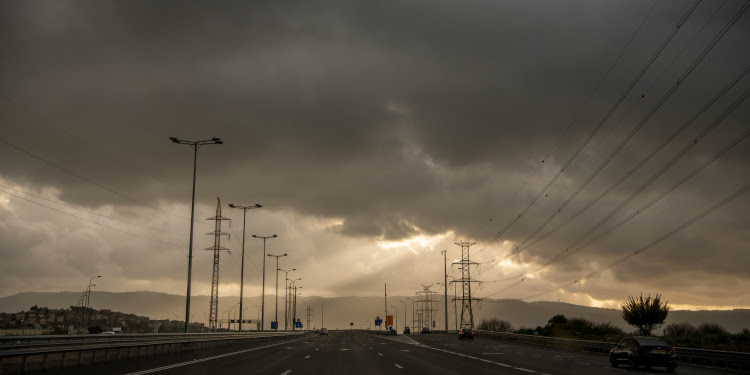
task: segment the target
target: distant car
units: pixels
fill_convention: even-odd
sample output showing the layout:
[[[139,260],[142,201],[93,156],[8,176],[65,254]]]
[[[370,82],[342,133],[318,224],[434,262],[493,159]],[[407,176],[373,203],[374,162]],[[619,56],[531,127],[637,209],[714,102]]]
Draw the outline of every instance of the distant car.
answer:
[[[320,329],[317,329],[316,327],[315,332],[316,334],[320,333]]]
[[[113,331],[104,331],[106,332],[102,332],[101,334],[106,335],[113,335],[117,334]]]
[[[325,328],[321,328],[319,333],[322,337],[322,335],[326,335],[327,337],[328,333],[328,330]]]
[[[410,334],[410,327],[404,327],[403,334]]]
[[[678,363],[678,358],[675,349],[667,343],[662,340],[651,337],[630,337],[619,342],[610,352],[610,362],[612,367],[616,367],[620,364],[627,364],[633,369],[643,366],[647,369],[654,367],[666,367],[668,372],[674,372]]]
[[[421,334],[430,334],[431,332],[430,333],[430,328],[428,327],[423,327],[421,331]]]
[[[458,339],[469,339],[473,340],[474,338],[474,333],[472,329],[468,328],[464,328],[460,330],[458,334]]]

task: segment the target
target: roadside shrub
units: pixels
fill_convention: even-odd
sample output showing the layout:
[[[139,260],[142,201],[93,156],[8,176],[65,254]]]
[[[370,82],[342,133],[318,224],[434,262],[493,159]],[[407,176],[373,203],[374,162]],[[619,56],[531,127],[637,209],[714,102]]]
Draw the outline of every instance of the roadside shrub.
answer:
[[[675,323],[667,325],[664,329],[664,335],[669,336],[686,337],[692,335],[697,332],[697,328],[687,322],[683,322],[681,323]]]
[[[491,318],[487,319],[483,319],[476,328],[483,330],[499,332],[512,332],[513,330],[511,323],[497,318]]]

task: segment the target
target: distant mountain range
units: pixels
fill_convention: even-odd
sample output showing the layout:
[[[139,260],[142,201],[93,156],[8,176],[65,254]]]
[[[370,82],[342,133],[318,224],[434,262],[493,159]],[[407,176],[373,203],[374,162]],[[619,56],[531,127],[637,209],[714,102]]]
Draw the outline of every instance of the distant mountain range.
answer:
[[[483,318],[496,317],[510,322],[514,328],[544,326],[551,317],[557,314],[563,314],[568,317],[581,317],[599,323],[609,322],[628,331],[635,330],[623,321],[616,309],[597,308],[556,302],[526,302],[518,300],[488,300],[474,306],[475,323],[479,323]],[[377,315],[383,318],[385,306],[384,297],[340,297],[334,298],[312,297],[298,297],[297,315],[306,326],[306,308],[308,303],[313,312],[310,326],[321,327],[321,301],[323,305],[324,325],[330,329],[350,328],[350,323],[354,323],[354,328],[374,326],[372,322]],[[145,316],[156,319],[184,320],[185,310],[185,296],[151,292],[128,292],[120,293],[92,291],[90,305],[96,309],[108,309]],[[729,331],[735,333],[750,327],[750,309],[695,311],[678,310],[670,312],[667,323],[688,322],[697,326],[704,322],[718,323]],[[54,308],[66,308],[76,304],[81,292],[26,292],[0,298],[0,312],[18,312],[34,306]],[[388,296],[388,305],[398,309],[397,324],[400,329],[404,324],[404,301],[407,307],[407,323],[411,326],[412,301],[402,296]],[[209,296],[192,296],[191,301],[191,321],[204,322],[209,310]],[[240,301],[236,295],[219,298],[220,319],[235,318],[234,310],[227,316],[228,310]],[[245,319],[255,319],[259,316],[260,296],[244,298]],[[266,295],[265,319],[267,329],[275,315],[274,295]],[[434,317],[438,329],[444,328],[444,305],[441,299],[434,304]],[[455,328],[454,310],[449,297],[449,329]],[[278,306],[278,316],[283,320],[284,302],[280,296]],[[394,309],[389,307],[389,314],[394,314]]]

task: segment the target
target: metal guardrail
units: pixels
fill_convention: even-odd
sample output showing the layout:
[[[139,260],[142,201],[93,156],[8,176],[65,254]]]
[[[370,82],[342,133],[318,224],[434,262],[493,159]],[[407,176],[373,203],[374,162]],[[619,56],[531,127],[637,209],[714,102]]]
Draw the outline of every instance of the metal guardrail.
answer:
[[[675,347],[680,363],[698,366],[718,368],[746,372],[750,372],[750,353]],[[518,342],[567,350],[581,351],[604,354],[608,354],[615,344],[606,342],[579,340],[498,332],[475,330],[476,335],[483,336],[496,337],[508,341]]]
[[[252,332],[254,333],[160,334],[138,335],[122,335],[118,337],[101,338],[105,335],[61,335],[44,339],[34,339],[15,337],[16,345],[6,344],[0,351],[0,374],[21,373],[39,369],[45,370],[52,367],[81,366],[114,359],[133,358],[240,344],[257,341],[262,341],[285,337],[303,335],[305,332]]]

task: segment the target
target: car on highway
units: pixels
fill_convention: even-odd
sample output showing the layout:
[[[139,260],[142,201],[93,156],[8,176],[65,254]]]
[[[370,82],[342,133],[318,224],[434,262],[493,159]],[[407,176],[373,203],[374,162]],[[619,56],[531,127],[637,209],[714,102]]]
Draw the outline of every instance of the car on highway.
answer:
[[[428,327],[423,327],[421,331],[421,334],[430,334],[430,328]]]
[[[612,367],[617,367],[621,364],[628,364],[632,369],[636,369],[642,366],[648,369],[655,367],[666,367],[668,372],[674,372],[678,363],[678,358],[675,349],[667,343],[660,339],[652,337],[632,337],[621,340],[610,352],[610,363]]]
[[[469,339],[473,340],[474,338],[474,333],[472,329],[468,328],[462,328],[458,333],[458,339]]]
[[[113,331],[104,331],[106,332],[102,332],[101,334],[106,335],[114,335],[117,333]]]
[[[404,327],[403,334],[410,334],[410,327]]]
[[[326,335],[327,337],[328,333],[328,330],[325,328],[321,328],[319,334],[319,335],[323,336],[321,335]]]

